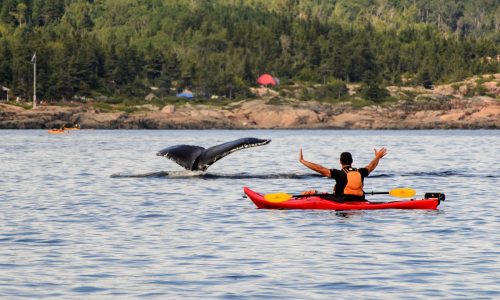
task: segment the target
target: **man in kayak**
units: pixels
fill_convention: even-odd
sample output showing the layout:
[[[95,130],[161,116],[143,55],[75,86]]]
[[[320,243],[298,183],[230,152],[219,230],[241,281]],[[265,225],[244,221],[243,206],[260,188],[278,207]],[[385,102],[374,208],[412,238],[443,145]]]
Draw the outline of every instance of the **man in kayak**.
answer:
[[[370,163],[363,168],[356,169],[351,166],[353,161],[351,153],[347,152],[341,153],[340,158],[341,169],[329,169],[317,164],[304,160],[302,150],[300,148],[299,161],[305,166],[327,177],[335,179],[336,183],[334,187],[334,196],[336,201],[365,201],[365,195],[363,189],[364,178],[368,176],[377,166],[381,158],[385,156],[387,152],[386,148],[381,148],[380,150],[374,149],[375,157]],[[315,194],[318,192],[314,190],[301,193],[303,194]]]

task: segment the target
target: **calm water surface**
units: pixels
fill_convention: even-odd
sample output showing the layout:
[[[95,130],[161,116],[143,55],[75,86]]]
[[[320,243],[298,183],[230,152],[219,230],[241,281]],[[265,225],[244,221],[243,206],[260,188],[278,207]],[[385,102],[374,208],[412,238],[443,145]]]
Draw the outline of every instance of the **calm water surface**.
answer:
[[[45,131],[4,131],[0,132],[0,298],[97,299],[117,298],[154,299],[248,299],[500,299],[500,165],[500,131],[343,131],[339,130],[295,131],[142,131],[78,131],[63,135],[50,135]],[[264,193],[283,191],[293,193],[312,188],[329,191],[332,185],[331,180],[317,176],[298,162],[298,150],[302,146],[306,159],[331,167],[338,167],[338,156],[341,151],[352,151],[356,166],[364,166],[373,158],[373,147],[387,147],[389,152],[365,183],[366,191],[385,191],[397,187],[412,187],[421,196],[426,192],[445,192],[448,199],[436,211],[405,211],[393,210],[344,213],[331,211],[276,211],[255,209],[250,200],[242,197],[242,187],[247,186]],[[154,154],[169,145],[192,144],[207,147],[241,137],[271,138],[270,145],[236,152],[216,163],[203,175],[186,172],[173,162]],[[377,200],[393,200],[380,195]]]

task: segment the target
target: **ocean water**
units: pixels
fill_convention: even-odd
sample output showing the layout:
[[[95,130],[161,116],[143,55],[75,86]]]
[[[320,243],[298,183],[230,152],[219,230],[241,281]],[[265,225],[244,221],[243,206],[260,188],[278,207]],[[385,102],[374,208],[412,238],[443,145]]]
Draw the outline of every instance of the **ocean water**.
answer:
[[[81,130],[62,135],[49,135],[45,130],[1,130],[0,135],[0,299],[42,298],[53,299],[500,299],[500,293],[500,130],[367,131],[359,130],[129,130]],[[444,192],[447,198],[436,211],[416,210],[390,210],[354,212],[259,210],[243,195],[242,188],[246,186],[263,193],[283,192],[296,193],[306,189],[331,190],[334,182],[315,174],[297,161],[300,146],[306,159],[328,167],[338,167],[338,155],[349,150],[354,156],[354,166],[365,166],[373,157],[373,148],[387,147],[389,153],[365,182],[365,191],[385,191],[398,187],[412,187],[420,197],[426,192]],[[270,138],[271,144],[235,152],[212,165],[205,173],[187,172],[170,160],[155,155],[166,146],[185,144],[207,147],[242,137]],[[378,196],[372,200],[391,201],[390,196]]]

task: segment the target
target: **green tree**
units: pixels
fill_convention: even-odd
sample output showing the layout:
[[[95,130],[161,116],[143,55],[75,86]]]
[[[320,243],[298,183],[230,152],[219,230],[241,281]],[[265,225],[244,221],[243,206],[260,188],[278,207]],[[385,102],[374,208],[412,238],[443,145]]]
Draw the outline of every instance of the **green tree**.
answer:
[[[380,86],[380,81],[373,72],[367,70],[363,76],[363,85],[361,93],[365,98],[374,102],[380,102],[389,97],[390,95],[388,91],[384,88]]]

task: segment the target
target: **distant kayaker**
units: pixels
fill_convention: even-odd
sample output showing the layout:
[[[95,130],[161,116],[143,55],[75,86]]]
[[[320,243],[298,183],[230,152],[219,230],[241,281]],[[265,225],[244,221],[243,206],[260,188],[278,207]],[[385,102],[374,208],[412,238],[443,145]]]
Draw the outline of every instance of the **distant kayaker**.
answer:
[[[374,149],[375,157],[370,163],[363,168],[353,168],[352,165],[353,161],[351,153],[347,152],[341,153],[340,158],[341,169],[329,169],[320,165],[304,160],[302,150],[300,148],[299,161],[305,166],[327,177],[335,179],[336,183],[334,187],[334,196],[336,201],[365,201],[365,194],[363,190],[363,186],[364,178],[368,176],[377,166],[381,158],[387,154],[386,148],[381,148],[380,150]],[[317,194],[316,190],[312,190],[301,193],[304,194]]]

